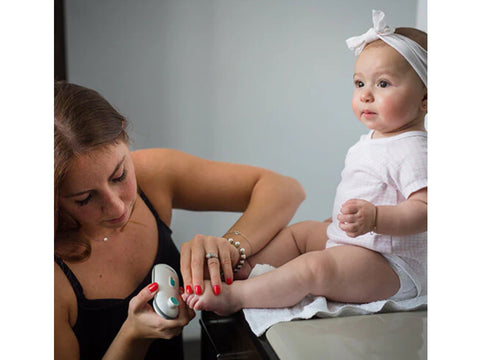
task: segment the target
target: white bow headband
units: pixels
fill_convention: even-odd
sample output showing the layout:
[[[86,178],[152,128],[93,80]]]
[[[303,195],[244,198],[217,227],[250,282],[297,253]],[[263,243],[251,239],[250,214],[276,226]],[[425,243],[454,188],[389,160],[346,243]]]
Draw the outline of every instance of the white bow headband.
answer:
[[[346,40],[347,45],[350,50],[354,51],[356,56],[358,56],[367,44],[376,40],[380,39],[399,52],[409,63],[420,77],[425,86],[427,86],[427,51],[416,42],[402,35],[394,33],[395,29],[386,25],[384,18],[385,18],[385,14],[381,11],[377,10],[372,11],[373,24],[374,26],[365,33],[359,36],[352,37]]]

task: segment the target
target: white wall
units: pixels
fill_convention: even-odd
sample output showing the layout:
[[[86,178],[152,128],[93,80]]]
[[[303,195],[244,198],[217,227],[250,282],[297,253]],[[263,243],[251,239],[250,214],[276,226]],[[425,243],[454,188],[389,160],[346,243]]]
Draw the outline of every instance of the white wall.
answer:
[[[417,28],[426,32],[428,32],[427,27],[427,0],[418,0],[417,3],[417,9],[416,28]]]
[[[371,25],[371,9],[383,9],[391,26],[413,26],[426,23],[426,0],[421,0],[417,9],[417,0],[315,0],[152,0],[139,2],[134,0],[66,0],[67,66],[69,80],[98,90],[130,120],[132,125],[133,148],[158,147],[171,147],[212,159],[262,166],[297,178],[306,189],[307,198],[292,221],[328,218],[346,151],[366,130],[355,118],[350,107],[354,55],[345,47],[345,38],[365,32]],[[175,212],[173,224],[174,238],[177,243],[188,240],[196,233],[221,235],[239,214]],[[195,320],[185,333],[186,338],[198,335],[198,326]]]

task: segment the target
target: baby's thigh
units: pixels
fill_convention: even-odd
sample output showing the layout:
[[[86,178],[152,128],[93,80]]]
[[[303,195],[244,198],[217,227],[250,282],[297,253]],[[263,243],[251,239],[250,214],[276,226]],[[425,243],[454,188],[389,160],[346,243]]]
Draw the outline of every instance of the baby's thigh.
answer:
[[[320,250],[324,250],[327,240],[326,230],[329,224],[324,222],[309,220],[310,221],[305,221],[294,224],[289,227],[292,234],[294,240],[299,250],[302,254],[307,252]]]
[[[278,267],[306,252],[325,249],[326,237],[326,227],[329,225],[315,221],[305,221],[288,226],[285,228],[270,242],[259,252],[247,259],[248,263],[252,268],[257,264],[269,264],[273,266]]]
[[[330,286],[329,298],[336,301],[361,303],[374,301],[388,298],[396,293],[400,285],[398,277],[385,258],[380,254],[371,250],[357,246],[345,245],[328,248],[322,253],[329,258],[328,264],[331,264],[332,270],[330,280],[334,286]],[[342,283],[342,287],[337,285]]]

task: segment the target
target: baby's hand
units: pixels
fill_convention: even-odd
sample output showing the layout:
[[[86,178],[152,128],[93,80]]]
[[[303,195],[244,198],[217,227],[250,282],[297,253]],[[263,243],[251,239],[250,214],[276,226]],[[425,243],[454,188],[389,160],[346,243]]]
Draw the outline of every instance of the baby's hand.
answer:
[[[346,232],[349,237],[357,237],[373,230],[375,225],[376,217],[376,209],[374,205],[368,201],[357,199],[351,199],[343,204],[337,217],[340,229]]]

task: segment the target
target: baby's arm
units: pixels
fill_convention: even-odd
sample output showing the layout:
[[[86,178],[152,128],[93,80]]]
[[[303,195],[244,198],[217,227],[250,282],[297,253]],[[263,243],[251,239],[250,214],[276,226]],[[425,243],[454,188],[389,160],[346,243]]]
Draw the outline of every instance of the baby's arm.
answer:
[[[375,206],[368,201],[356,199],[352,199],[343,204],[340,213],[337,217],[339,221],[339,226],[349,237],[356,237],[371,231],[374,231],[379,234],[385,234],[399,236],[414,234],[423,232],[427,230],[427,188],[424,188],[412,194],[407,200],[395,206]]]

